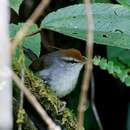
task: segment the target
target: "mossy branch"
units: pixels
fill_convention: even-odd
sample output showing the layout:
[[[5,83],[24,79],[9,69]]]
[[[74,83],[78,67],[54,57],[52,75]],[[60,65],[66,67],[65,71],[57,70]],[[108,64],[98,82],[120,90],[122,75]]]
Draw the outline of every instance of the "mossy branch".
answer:
[[[62,112],[59,112],[60,109],[63,105],[63,103],[55,94],[45,83],[32,72],[28,69],[25,66],[25,85],[37,99],[45,109],[48,113],[53,119],[54,120],[60,124],[60,125],[68,130],[77,130],[77,120],[74,114],[67,108]],[[13,60],[13,68],[15,72],[19,75],[20,71],[20,66],[16,60]]]

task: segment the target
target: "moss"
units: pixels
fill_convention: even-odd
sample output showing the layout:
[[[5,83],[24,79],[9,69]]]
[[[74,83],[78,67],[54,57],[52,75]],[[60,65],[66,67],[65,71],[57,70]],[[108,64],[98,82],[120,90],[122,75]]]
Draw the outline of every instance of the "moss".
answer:
[[[18,129],[18,125],[21,124],[22,125],[22,129],[25,130],[37,130],[37,129],[34,125],[34,124],[30,119],[24,109],[23,108],[21,112],[19,112],[19,104],[17,100],[15,99],[17,98],[13,98],[13,109],[14,123],[14,127],[13,125],[14,128],[12,129]]]
[[[25,66],[24,68],[25,76],[24,74],[25,81],[25,85],[37,99],[45,109],[50,116],[64,128],[66,128],[68,130],[76,130],[77,128],[77,120],[75,116],[71,111],[70,109],[66,108],[65,108],[63,112],[59,112],[60,109],[64,104],[56,95],[43,81],[32,72],[28,69]],[[20,70],[19,63],[15,60],[13,60],[13,68],[15,72],[19,75]]]
[[[17,122],[16,120],[17,124],[23,124],[25,119],[25,110],[24,109],[20,109],[17,115]]]

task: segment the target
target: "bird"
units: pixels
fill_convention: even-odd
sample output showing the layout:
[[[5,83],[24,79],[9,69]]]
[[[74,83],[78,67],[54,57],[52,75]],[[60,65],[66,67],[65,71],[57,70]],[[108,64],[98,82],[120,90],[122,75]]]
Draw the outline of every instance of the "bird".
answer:
[[[48,84],[51,89],[55,92],[57,96],[61,98],[64,97],[72,92],[74,89],[78,80],[79,75],[81,70],[86,63],[86,59],[85,56],[83,56],[79,50],[73,48],[65,49],[60,49],[56,51],[46,54],[38,58],[31,50],[24,47],[24,52],[27,57],[32,60],[32,63],[31,63],[29,68],[39,77],[47,84]]]

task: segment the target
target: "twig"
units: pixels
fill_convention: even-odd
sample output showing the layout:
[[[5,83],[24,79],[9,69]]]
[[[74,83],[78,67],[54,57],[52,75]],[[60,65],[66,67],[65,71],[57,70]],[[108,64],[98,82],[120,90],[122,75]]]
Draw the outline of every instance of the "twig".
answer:
[[[35,35],[41,32],[42,28],[40,28],[36,31],[31,33],[26,34],[26,37],[30,37]]]
[[[21,113],[19,113],[23,115],[21,116],[22,115],[18,115],[19,109],[19,102],[17,98],[15,97],[13,97],[13,114],[14,122],[18,122],[17,123],[19,122],[19,124],[22,120],[23,118],[24,120],[22,127],[22,130],[37,130],[37,129],[34,123],[30,118],[26,112],[27,111],[23,111],[26,109],[22,109]],[[18,126],[14,124],[13,129],[14,130],[19,129],[16,127]]]
[[[95,104],[95,90],[94,79],[94,75],[92,75],[91,84],[91,104],[93,112],[94,115],[97,122],[98,126],[100,130],[103,130],[103,125],[102,127],[101,121],[98,114]]]
[[[44,122],[48,125],[49,130],[61,130],[61,128],[55,124],[52,120],[48,115],[41,105],[39,103],[35,97],[35,96],[32,95],[29,90],[25,87],[23,83],[16,74],[12,71],[12,77],[14,81],[15,81],[17,85],[21,90],[21,92],[22,90],[29,101],[37,111],[41,117]]]
[[[20,46],[20,57],[19,57],[19,62],[20,62],[20,70],[21,72],[20,72],[20,77],[22,82],[23,82],[24,85],[24,54],[23,53],[22,47]],[[21,112],[23,110],[23,103],[24,103],[24,94],[23,91],[20,91],[20,103],[19,103],[19,111],[18,111],[18,116],[19,116],[19,114],[21,114]],[[18,130],[22,130],[22,124],[24,123],[24,119],[22,120],[22,122],[17,122],[18,123]],[[18,117],[19,118],[19,117]],[[19,119],[18,119],[19,120]]]
[[[19,112],[23,109],[24,95],[23,91],[20,91],[20,99],[19,108]],[[23,83],[24,85],[24,74],[23,63],[21,66],[21,80]],[[22,130],[22,124],[20,124],[22,123],[18,124],[18,130]]]
[[[88,58],[87,64],[85,65],[85,69],[83,81],[80,97],[80,100],[78,108],[79,113],[78,116],[79,128],[78,126],[79,130],[81,130],[83,127],[84,117],[85,107],[86,109],[87,99],[86,101],[89,85],[90,80],[91,78],[92,68],[92,64],[93,48],[93,27],[94,29],[93,22],[93,18],[92,13],[90,0],[84,0],[86,9],[87,23],[88,33],[86,43],[86,54]]]
[[[13,43],[12,48],[12,52],[16,52],[14,51],[16,48],[24,38],[26,35],[29,29],[33,24],[39,17],[44,10],[45,10],[48,5],[50,1],[51,0],[41,0],[40,4],[39,4],[33,13],[24,25],[16,35],[12,42]]]

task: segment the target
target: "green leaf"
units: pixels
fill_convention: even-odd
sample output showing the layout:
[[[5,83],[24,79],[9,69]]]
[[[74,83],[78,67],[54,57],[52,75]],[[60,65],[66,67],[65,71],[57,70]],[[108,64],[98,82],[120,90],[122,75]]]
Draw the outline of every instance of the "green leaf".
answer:
[[[14,9],[18,14],[19,8],[23,0],[10,0],[10,8]]]
[[[126,85],[129,86],[130,86],[130,77],[129,75],[126,79]]]
[[[92,5],[92,7],[94,18],[94,27],[95,25],[94,34],[94,42],[99,43],[97,44],[102,44],[110,46],[114,46],[124,48],[130,49],[130,43],[129,45],[130,37],[130,10],[120,5],[106,4],[100,3],[96,3]],[[83,4],[77,4],[79,5],[75,5],[60,9],[55,12],[50,13],[42,22],[41,26],[44,28],[58,32],[59,32],[66,35],[84,40],[86,39],[86,25],[85,8]]]
[[[99,66],[100,64],[101,69],[106,70],[108,68],[107,59],[103,58],[105,59],[101,58],[103,59],[101,60]]]
[[[115,47],[107,47],[107,55],[109,60],[112,60],[117,59],[118,60],[125,65],[128,65],[126,66],[130,67],[130,50],[126,49],[119,48]]]
[[[130,87],[130,75],[128,75],[128,70],[124,68],[123,69],[120,65],[113,61],[108,61],[103,58],[95,56],[93,59],[93,64],[100,67],[101,69],[106,70],[107,70],[109,74],[111,74],[115,77],[119,78],[121,82],[125,83],[126,85],[126,86]],[[98,60],[98,65],[97,63]]]
[[[112,3],[112,1],[110,0],[93,0],[94,3]]]
[[[119,3],[125,6],[130,7],[130,0],[117,0]]]
[[[40,52],[40,35],[38,34],[28,37],[26,37],[23,41],[23,46],[30,49],[38,56],[39,56]],[[18,25],[12,24],[10,24],[9,29],[9,33],[11,34],[9,34],[11,38],[13,38],[23,25],[23,23],[19,23]],[[28,32],[31,33],[32,32],[36,32],[34,31],[38,30],[37,26],[34,24],[29,30]],[[30,63],[30,61],[26,59],[26,64],[29,65]]]

